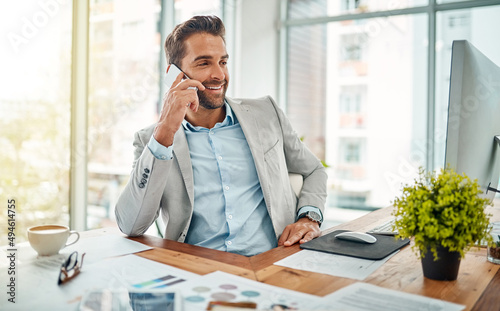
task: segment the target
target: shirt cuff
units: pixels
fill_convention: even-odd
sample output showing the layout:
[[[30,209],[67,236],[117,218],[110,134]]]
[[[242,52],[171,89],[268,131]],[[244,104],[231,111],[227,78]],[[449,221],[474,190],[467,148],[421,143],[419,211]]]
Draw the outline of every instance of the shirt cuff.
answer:
[[[160,144],[154,137],[155,136],[151,136],[147,146],[155,158],[159,159],[160,160],[170,160],[173,158],[172,153],[173,145],[166,147]]]
[[[298,220],[300,215],[306,213],[310,211],[313,211],[317,213],[321,216],[321,218],[320,222],[322,223],[324,219],[323,216],[323,215],[320,209],[316,207],[312,206],[310,206],[306,205],[306,206],[301,207],[297,213],[296,217],[296,221]]]

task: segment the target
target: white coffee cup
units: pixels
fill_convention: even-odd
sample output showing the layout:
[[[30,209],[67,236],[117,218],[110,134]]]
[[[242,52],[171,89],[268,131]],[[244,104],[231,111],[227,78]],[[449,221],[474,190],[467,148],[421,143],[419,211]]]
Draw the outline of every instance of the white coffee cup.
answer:
[[[39,225],[28,228],[28,238],[29,242],[33,249],[35,249],[40,256],[48,256],[58,254],[61,249],[67,246],[71,245],[75,243],[79,240],[80,236],[78,232],[74,231],[70,231],[69,227],[62,225]],[[76,235],[76,239],[71,242],[67,242],[70,235]]]

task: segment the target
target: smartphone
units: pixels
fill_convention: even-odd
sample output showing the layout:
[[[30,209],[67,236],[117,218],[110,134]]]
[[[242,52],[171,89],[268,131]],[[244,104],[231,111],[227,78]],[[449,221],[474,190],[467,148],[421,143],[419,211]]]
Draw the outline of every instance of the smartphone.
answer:
[[[171,88],[173,83],[177,77],[181,72],[184,74],[184,79],[190,79],[177,65],[173,64],[171,64],[166,76],[165,80],[165,84],[166,84],[168,88]],[[198,88],[196,87],[190,87],[187,89],[193,89],[198,90]]]
[[[166,75],[165,79],[165,83],[168,88],[171,88],[173,83],[177,77],[182,71],[174,64],[171,64],[169,69]]]

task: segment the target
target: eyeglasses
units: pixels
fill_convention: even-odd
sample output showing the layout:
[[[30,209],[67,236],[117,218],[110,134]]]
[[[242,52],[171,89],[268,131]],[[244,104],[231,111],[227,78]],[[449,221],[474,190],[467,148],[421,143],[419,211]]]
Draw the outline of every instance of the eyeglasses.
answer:
[[[78,251],[73,251],[75,252],[71,253],[67,260],[62,264],[58,280],[58,285],[64,284],[65,283],[69,281],[78,275],[83,264],[83,260],[85,255],[85,253],[82,254],[80,265],[78,262]]]

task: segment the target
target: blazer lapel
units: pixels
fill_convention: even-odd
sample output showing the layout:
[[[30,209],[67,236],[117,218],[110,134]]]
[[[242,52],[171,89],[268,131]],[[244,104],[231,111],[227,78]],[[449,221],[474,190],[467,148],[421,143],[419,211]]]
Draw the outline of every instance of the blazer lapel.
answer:
[[[178,163],[186,188],[191,205],[194,206],[194,184],[192,167],[188,145],[186,137],[184,131],[183,127],[181,126],[174,136],[173,151],[174,156]]]
[[[247,141],[251,150],[252,154],[254,158],[259,158],[259,160],[263,160],[263,154],[262,145],[259,143],[260,139],[260,133],[257,121],[254,115],[251,110],[251,106],[249,105],[242,104],[242,102],[226,98],[233,111],[237,118]]]
[[[239,122],[252,154],[256,168],[257,173],[261,186],[266,204],[269,207],[271,200],[270,194],[266,185],[268,180],[265,168],[264,151],[261,142],[263,133],[260,131],[255,114],[252,111],[251,105],[243,104],[241,101],[232,99],[226,98],[227,102],[231,107]]]

